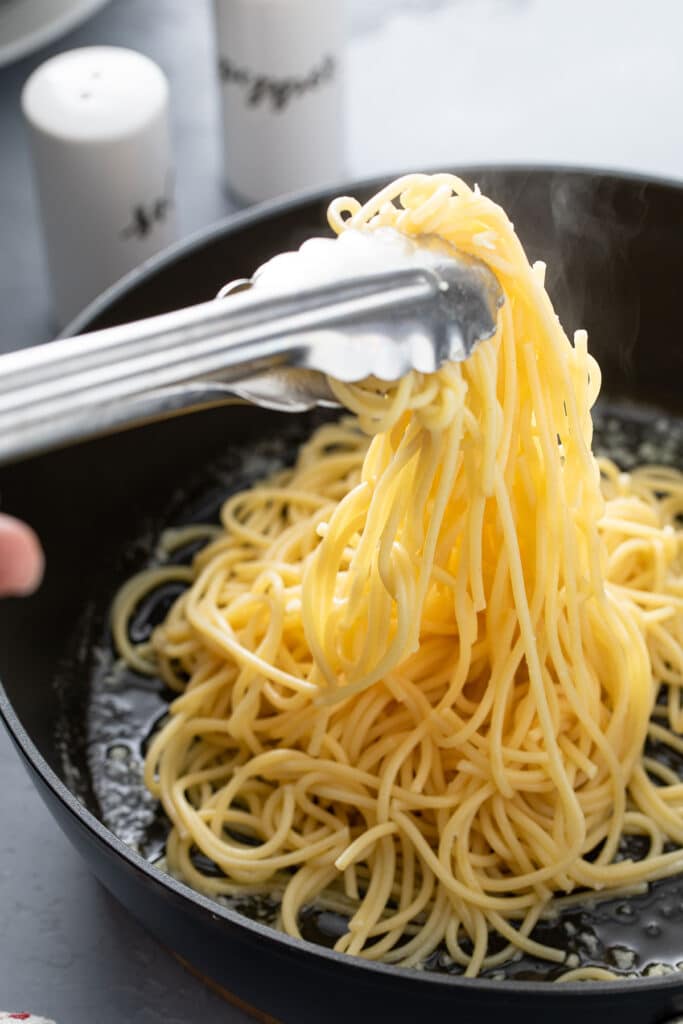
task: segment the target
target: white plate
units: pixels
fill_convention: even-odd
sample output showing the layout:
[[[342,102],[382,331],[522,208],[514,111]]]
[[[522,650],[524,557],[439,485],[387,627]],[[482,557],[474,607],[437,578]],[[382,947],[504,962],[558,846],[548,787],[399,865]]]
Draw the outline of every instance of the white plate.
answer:
[[[0,67],[42,47],[75,27],[106,4],[109,0],[0,0]]]

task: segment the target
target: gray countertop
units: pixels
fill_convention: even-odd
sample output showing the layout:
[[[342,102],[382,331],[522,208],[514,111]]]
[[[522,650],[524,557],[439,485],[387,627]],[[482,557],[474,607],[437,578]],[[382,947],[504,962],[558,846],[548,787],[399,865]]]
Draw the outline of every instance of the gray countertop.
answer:
[[[680,130],[683,64],[674,42],[683,28],[683,4],[675,0],[517,0],[352,0],[348,72],[347,164],[350,176],[390,173],[400,169],[485,162],[543,162],[612,167],[683,179],[683,134]],[[95,883],[42,806],[4,733],[0,734],[0,1010],[29,1010],[55,1019],[60,1024],[186,1022],[237,1024],[249,1018],[190,975]],[[217,104],[207,0],[114,0],[79,30],[0,73],[0,351],[47,340],[52,332],[40,236],[18,103],[21,86],[32,69],[50,54],[73,46],[99,43],[126,45],[143,51],[161,64],[171,81],[180,233],[185,236],[234,210],[221,185]]]

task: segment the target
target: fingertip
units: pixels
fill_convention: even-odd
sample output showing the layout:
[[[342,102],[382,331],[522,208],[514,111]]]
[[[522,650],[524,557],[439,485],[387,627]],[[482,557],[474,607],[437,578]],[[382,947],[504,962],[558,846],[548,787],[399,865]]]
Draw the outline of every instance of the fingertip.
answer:
[[[34,592],[40,584],[44,574],[44,556],[40,542],[34,530],[26,524],[10,516],[0,514],[0,596],[26,596]]]

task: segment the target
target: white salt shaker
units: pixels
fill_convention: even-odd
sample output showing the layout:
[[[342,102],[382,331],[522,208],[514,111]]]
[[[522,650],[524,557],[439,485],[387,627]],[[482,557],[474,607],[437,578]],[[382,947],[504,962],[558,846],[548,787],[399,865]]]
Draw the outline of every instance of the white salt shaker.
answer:
[[[32,73],[23,90],[22,105],[29,127],[56,319],[61,327],[107,286],[170,243],[176,235],[168,113],[168,83],[162,70],[146,56],[124,48],[104,46],[71,50],[51,58]]]
[[[343,176],[344,127],[343,122],[342,69],[345,29],[344,0],[214,0],[217,51],[223,115],[225,173],[229,190],[247,201],[258,201],[307,187],[334,183]]]

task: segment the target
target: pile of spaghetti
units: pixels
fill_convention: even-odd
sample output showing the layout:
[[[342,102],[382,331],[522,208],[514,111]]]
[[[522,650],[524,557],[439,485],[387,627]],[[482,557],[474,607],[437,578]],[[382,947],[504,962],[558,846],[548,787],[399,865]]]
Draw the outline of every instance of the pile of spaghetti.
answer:
[[[645,466],[629,475],[593,456],[591,410],[601,378],[582,331],[569,341],[545,291],[543,265],[530,265],[505,211],[452,175],[411,175],[387,187],[364,206],[346,197],[331,204],[330,223],[336,232],[389,225],[408,235],[436,234],[487,263],[505,291],[497,331],[467,362],[446,365],[434,375],[331,387],[353,417],[321,427],[301,449],[294,466],[225,501],[221,529],[187,568],[158,570],[187,576],[189,585],[144,650],[129,646],[124,621],[142,588],[155,584],[154,572],[130,586],[116,604],[116,636],[126,658],[180,690],[147,754],[146,781],[173,823],[167,849],[169,868],[205,894],[276,892],[281,896],[281,927],[298,936],[301,908],[321,899],[346,912],[349,924],[336,949],[405,966],[418,964],[440,945],[471,975],[507,961],[517,949],[562,964],[567,953],[533,940],[534,925],[561,894],[619,892],[683,869],[683,787],[674,771],[644,754],[647,736],[682,752],[683,622],[682,536],[683,477],[671,470]],[[642,860],[624,859],[619,842],[631,833],[645,838]],[[220,870],[200,871],[197,849]]]

